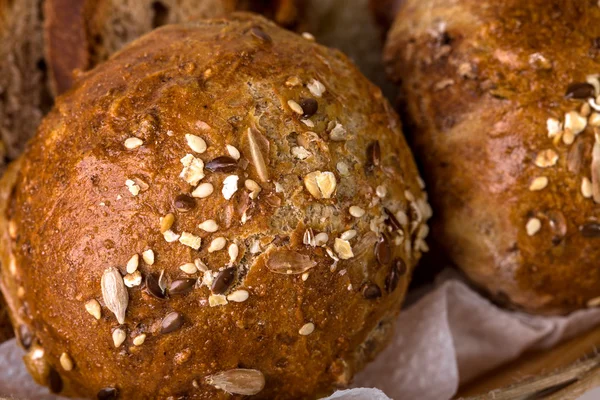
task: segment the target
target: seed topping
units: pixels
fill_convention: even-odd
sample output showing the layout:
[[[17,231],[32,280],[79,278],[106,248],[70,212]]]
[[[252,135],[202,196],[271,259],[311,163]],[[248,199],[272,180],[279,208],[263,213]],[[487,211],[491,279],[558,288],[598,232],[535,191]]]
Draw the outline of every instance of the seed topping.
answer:
[[[101,286],[104,303],[109,310],[114,313],[119,323],[123,324],[125,320],[125,315],[129,300],[128,293],[120,273],[116,267],[110,267],[104,271],[101,281]]]

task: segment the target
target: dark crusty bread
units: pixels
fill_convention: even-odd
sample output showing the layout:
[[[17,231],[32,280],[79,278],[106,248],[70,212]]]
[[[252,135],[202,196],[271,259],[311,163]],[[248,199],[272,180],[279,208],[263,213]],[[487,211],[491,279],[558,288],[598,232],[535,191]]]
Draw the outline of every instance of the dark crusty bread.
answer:
[[[250,10],[263,13],[284,26],[293,27],[297,20],[299,0],[269,0],[265,1],[247,0],[44,0],[46,55],[50,70],[50,82],[54,93],[59,94],[71,87],[74,77],[72,72],[87,70],[103,61],[126,44],[157,27],[167,24],[190,21],[194,19],[219,16],[238,10]]]
[[[44,111],[48,109],[50,104],[50,99],[45,81],[45,68],[43,55],[41,7],[41,0],[0,0],[0,137],[2,144],[0,151],[0,159],[3,164],[6,156],[13,160],[19,155],[28,139],[34,134]]]
[[[163,27],[131,43],[108,61],[83,74],[72,89],[60,97],[27,150],[11,197],[1,243],[2,267],[2,290],[9,299],[11,315],[27,353],[26,362],[35,379],[61,394],[91,397],[118,394],[121,399],[173,398],[227,399],[226,391],[269,399],[313,398],[348,383],[355,372],[382,348],[404,297],[413,268],[425,246],[429,206],[397,117],[378,89],[363,77],[344,55],[282,29],[265,19],[247,13],[231,17]]]
[[[401,84],[405,110],[415,150],[428,182],[436,217],[433,228],[436,239],[469,277],[499,300],[532,312],[545,313],[565,313],[581,307],[599,305],[600,301],[600,174],[599,113],[589,106],[599,94],[598,82],[600,45],[600,8],[596,0],[527,0],[489,1],[405,0],[387,39],[385,59],[390,76]]]

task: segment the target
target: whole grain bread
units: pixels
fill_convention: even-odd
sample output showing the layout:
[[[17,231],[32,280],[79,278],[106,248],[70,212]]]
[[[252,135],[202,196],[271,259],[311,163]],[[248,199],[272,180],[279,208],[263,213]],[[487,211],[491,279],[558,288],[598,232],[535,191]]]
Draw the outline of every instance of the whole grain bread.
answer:
[[[299,12],[300,0],[269,0],[265,1],[245,0],[45,0],[45,36],[46,56],[50,71],[50,84],[55,94],[60,94],[72,86],[75,73],[87,70],[107,59],[126,44],[157,27],[167,24],[223,15],[238,10],[249,10],[263,13],[286,27],[292,27],[296,24]]]
[[[401,84],[404,99],[403,108],[414,148],[428,184],[436,217],[433,223],[433,235],[454,261],[473,281],[503,303],[532,312],[554,314],[600,304],[600,270],[597,265],[600,254],[600,194],[599,93],[600,11],[597,1],[537,0],[480,1],[476,0],[405,0],[387,39],[385,59],[390,76]]]
[[[341,53],[284,30],[260,16],[241,14],[229,18],[162,27],[131,43],[106,62],[83,74],[72,89],[60,97],[25,153],[9,202],[1,242],[2,284],[21,343],[28,351],[25,361],[36,380],[63,394],[89,397],[118,395],[122,399],[170,398],[230,399],[228,392],[264,399],[314,398],[349,383],[352,376],[384,346],[407,289],[412,270],[424,250],[430,210],[411,155],[402,136],[399,120],[381,93]]]

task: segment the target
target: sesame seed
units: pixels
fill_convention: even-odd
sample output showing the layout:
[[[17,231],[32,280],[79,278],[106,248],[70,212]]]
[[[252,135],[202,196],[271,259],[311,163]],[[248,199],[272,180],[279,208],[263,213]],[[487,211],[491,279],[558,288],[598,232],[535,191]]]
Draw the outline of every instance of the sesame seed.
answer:
[[[249,292],[245,290],[236,290],[227,296],[227,300],[235,302],[242,302],[246,301],[249,297]]]
[[[238,189],[238,183],[239,177],[236,175],[229,175],[224,179],[223,184],[222,193],[223,197],[227,200],[230,200],[231,198]]]
[[[146,334],[140,334],[133,339],[133,343],[135,346],[139,346],[143,344],[144,343],[146,338]]]
[[[236,261],[239,254],[239,248],[237,244],[233,243],[228,247],[228,253],[230,258],[230,262],[234,263]]]
[[[535,235],[541,228],[541,221],[537,218],[532,218],[527,222],[526,226],[526,230],[528,235],[531,236]]]
[[[299,333],[299,334],[304,336],[309,335],[314,332],[315,327],[313,323],[306,323],[300,328]]]
[[[170,229],[162,233],[165,240],[169,243],[171,243],[177,241],[180,237],[181,236],[175,233],[171,230]]]
[[[586,198],[591,198],[593,195],[593,187],[592,183],[589,178],[583,176],[581,184],[581,189],[582,195]]]
[[[134,254],[128,261],[126,265],[126,272],[130,274],[136,271],[138,267],[139,262],[139,258],[138,254]]]
[[[323,93],[325,93],[326,89],[325,87],[320,81],[313,79],[312,81],[307,84],[307,87],[311,93],[312,94],[317,97],[321,97]]]
[[[205,198],[209,196],[214,192],[214,188],[212,184],[206,182],[201,184],[192,192],[192,196],[196,198]]]
[[[545,168],[553,166],[557,163],[559,156],[554,150],[550,149],[546,149],[538,153],[535,160],[535,165],[542,168]]]
[[[308,32],[303,32],[302,35],[302,37],[306,39],[311,41],[315,41],[315,36]]]
[[[138,195],[140,191],[140,187],[132,180],[131,179],[127,179],[125,183],[125,184],[128,188],[128,189],[133,196],[137,196]]]
[[[153,250],[151,249],[146,249],[142,254],[143,261],[148,265],[153,265],[155,260],[155,256]]]
[[[73,368],[73,362],[71,358],[67,353],[63,352],[61,355],[59,360],[62,368],[66,371],[71,371]]]
[[[303,119],[300,121],[308,127],[313,128],[314,128],[315,125],[313,121],[309,119]]]
[[[292,100],[288,100],[287,103],[291,110],[300,115],[303,115],[304,113],[303,109],[302,108],[296,101]]]
[[[226,243],[226,239],[223,237],[218,237],[214,239],[213,239],[210,244],[208,250],[209,253],[222,250],[225,247]]]
[[[322,246],[326,244],[328,242],[329,238],[327,233],[323,232],[319,233],[320,234],[315,235],[315,245],[318,246]]]
[[[200,249],[201,243],[201,238],[190,233],[186,232],[182,232],[180,239],[179,237],[179,242],[183,244],[196,250]]]
[[[182,265],[178,268],[182,271],[187,274],[194,274],[198,271],[196,265],[193,263],[187,263]]]
[[[98,301],[94,299],[92,299],[85,303],[85,308],[87,312],[91,315],[98,321],[101,317],[101,307]]]
[[[302,281],[306,281],[308,279],[309,275],[309,274],[310,273],[306,272],[302,274],[301,277]]]
[[[538,177],[534,178],[529,187],[530,192],[531,191],[539,191],[545,188],[548,184],[548,178],[544,176],[540,176],[542,177]]]
[[[351,206],[349,209],[349,211],[350,215],[356,218],[360,218],[365,215],[365,210],[358,206]]]
[[[126,338],[126,333],[122,329],[118,328],[113,331],[112,335],[113,343],[116,348],[120,347],[122,345]]]
[[[135,137],[131,137],[127,139],[126,139],[124,143],[124,146],[128,149],[134,149],[139,147],[143,145],[143,141],[140,139]]]
[[[381,185],[380,185],[376,187],[376,195],[381,198],[384,198],[387,194],[387,189],[385,186]]]
[[[240,159],[241,155],[238,149],[235,147],[231,145],[226,145],[227,150],[229,154],[233,159],[238,160]]]
[[[344,240],[350,240],[357,236],[357,231],[355,230],[347,230],[340,235],[340,238]]]
[[[217,231],[219,228],[215,220],[211,219],[203,222],[198,225],[199,228],[207,232],[213,233]]]
[[[195,135],[189,134],[185,134],[185,138],[188,145],[194,152],[199,153],[203,153],[206,151],[207,147],[206,142],[200,137]]]

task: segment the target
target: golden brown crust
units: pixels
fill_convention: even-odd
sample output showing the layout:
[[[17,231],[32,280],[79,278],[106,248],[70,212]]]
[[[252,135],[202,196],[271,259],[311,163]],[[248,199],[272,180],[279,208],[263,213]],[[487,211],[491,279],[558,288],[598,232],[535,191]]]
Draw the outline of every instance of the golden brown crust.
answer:
[[[50,73],[50,83],[55,94],[63,93],[73,85],[74,73],[89,69],[106,59],[125,44],[159,26],[171,23],[180,23],[202,18],[216,17],[239,10],[246,10],[259,12],[273,19],[283,26],[291,28],[297,24],[302,4],[299,0],[279,0],[259,1],[237,0],[203,0],[197,1],[157,0],[141,0],[126,4],[113,0],[44,0],[45,20],[45,51]]]
[[[600,296],[599,239],[590,237],[599,217],[597,204],[591,197],[587,180],[582,191],[583,178],[590,179],[594,131],[591,118],[586,129],[570,144],[573,132],[565,122],[565,114],[572,111],[587,113],[586,99],[574,101],[564,98],[569,84],[586,81],[586,75],[599,73],[598,47],[600,8],[595,1],[540,0],[530,1],[513,0],[498,2],[427,0],[406,0],[389,35],[385,55],[390,76],[402,83],[407,117],[414,131],[413,143],[425,171],[437,216],[433,227],[436,237],[457,265],[478,284],[500,299],[507,300],[529,311],[544,313],[564,313],[595,302],[590,300]],[[566,129],[548,134],[548,118],[555,118]],[[554,166],[554,152],[558,157]]]
[[[206,383],[209,375],[237,368],[261,370],[267,383],[255,398],[309,398],[329,392],[334,384],[344,385],[381,346],[398,311],[428,230],[424,222],[430,212],[397,118],[378,90],[341,54],[279,28],[263,18],[241,13],[230,18],[162,28],[133,42],[107,62],[86,73],[71,91],[60,98],[25,154],[11,209],[16,240],[4,238],[5,258],[14,253],[16,268],[11,275],[3,262],[4,290],[12,301],[12,317],[34,336],[27,359],[31,372],[66,395],[94,397],[102,387],[117,387],[122,398],[130,399],[186,395],[190,398],[215,399],[230,397]],[[141,285],[126,289],[128,298],[107,296],[112,310],[127,305],[124,323],[120,326],[101,291],[101,278],[106,272],[105,288],[119,278],[112,266],[125,275],[125,266],[135,253],[140,259],[138,269],[146,279],[163,273],[168,286],[184,276],[209,283],[211,273],[185,274],[179,267],[200,258],[214,274],[230,265],[228,247],[209,253],[208,248],[217,248],[217,236],[237,245],[233,284],[224,294],[243,289],[249,293],[248,300],[211,307],[210,303],[220,299],[205,285],[191,289],[184,295],[169,294],[166,299],[156,299]],[[194,200],[195,208],[185,213],[185,200],[174,204],[176,196],[196,189],[179,176],[186,153],[204,161],[205,177],[199,182],[214,184],[214,194]],[[189,232],[203,238],[199,250],[164,240],[158,220],[172,212],[174,216],[173,233]],[[211,172],[216,157],[228,156],[227,144],[241,151],[241,159],[225,172]],[[226,178],[233,175],[239,176],[239,188],[228,201],[221,192]],[[186,142],[186,134],[198,135],[208,144],[205,153],[194,152]],[[90,299],[101,303],[101,318],[97,321],[84,307]],[[214,234],[200,229],[199,223],[213,218],[220,228]],[[118,327],[125,332],[125,342],[116,349],[111,336]],[[248,178],[262,187],[257,197],[243,186]],[[146,249],[153,249],[156,261],[151,266],[140,257]],[[182,327],[174,314],[168,327],[162,320],[172,311],[182,315]],[[145,343],[135,347],[132,339],[146,334]],[[64,352],[63,361],[75,367],[65,372],[59,359]],[[386,223],[385,207],[397,216]],[[329,234],[324,246],[318,243],[322,232]],[[301,111],[313,116],[299,117],[297,103],[304,105]],[[299,272],[306,267],[308,274],[286,274],[287,269]],[[231,165],[231,160],[221,159],[220,165]],[[191,145],[201,151],[201,141]],[[21,299],[14,292],[22,287]]]

